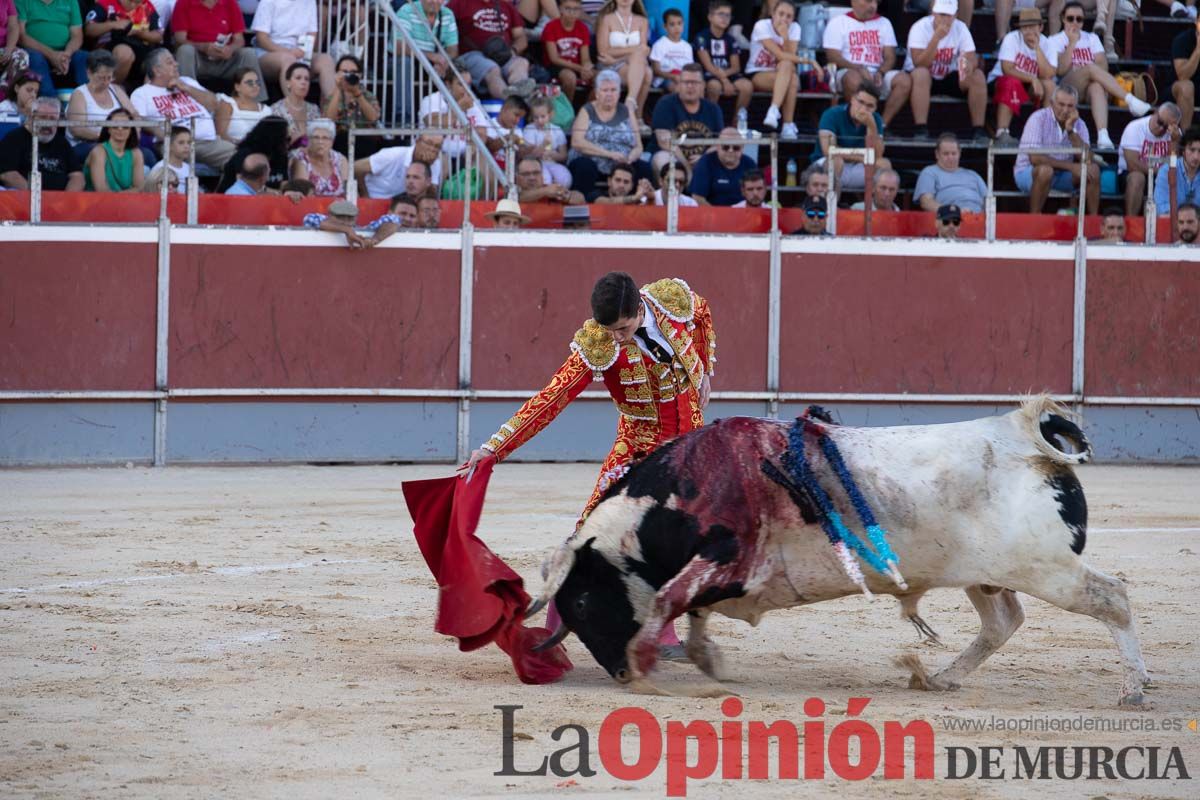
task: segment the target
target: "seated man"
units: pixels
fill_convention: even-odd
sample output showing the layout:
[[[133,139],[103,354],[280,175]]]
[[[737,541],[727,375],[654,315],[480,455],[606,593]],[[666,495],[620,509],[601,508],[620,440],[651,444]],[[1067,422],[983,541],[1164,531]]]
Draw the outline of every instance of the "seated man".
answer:
[[[826,227],[827,209],[827,203],[825,197],[814,197],[810,196],[805,198],[802,208],[804,215],[804,221],[801,228],[793,232],[793,235],[810,236],[831,236]]]
[[[931,96],[935,94],[967,99],[974,141],[986,144],[989,140],[984,125],[987,106],[987,79],[979,66],[974,42],[968,27],[955,16],[958,9],[958,0],[934,0],[931,14],[917,21],[909,31],[905,67],[912,79],[911,103],[916,139],[929,139],[928,120]]]
[[[61,104],[53,98],[37,98],[32,107],[32,113],[22,126],[9,132],[0,143],[0,184],[9,189],[28,190],[32,170],[34,121],[58,122],[61,112]],[[84,187],[83,166],[67,141],[64,132],[56,126],[37,129],[38,146],[38,166],[44,191],[82,191]]]
[[[1182,111],[1181,128],[1185,130],[1191,127],[1194,112],[1197,85],[1200,81],[1200,38],[1197,34],[1197,26],[1190,25],[1172,39],[1171,53],[1176,79],[1172,86],[1172,94]]]
[[[691,194],[700,202],[715,206],[732,206],[742,199],[740,181],[742,175],[757,166],[754,160],[744,154],[744,145],[739,141],[717,144],[715,152],[711,151],[701,157],[694,166],[691,181]],[[723,128],[718,138],[740,140],[741,136],[736,128]]]
[[[458,27],[461,55],[455,60],[461,69],[467,70],[477,91],[486,91],[494,98],[504,98],[511,84],[514,93],[523,96],[528,95],[537,84],[529,77],[529,61],[523,55],[528,49],[528,41],[522,19],[512,3],[499,3],[492,0],[453,0],[447,5],[454,13]]]
[[[995,79],[996,131],[995,145],[999,147],[1015,147],[1018,141],[1010,132],[1010,126],[1015,115],[1019,113],[1022,105],[1030,103],[1038,107],[1047,105],[1053,92],[1055,68],[1051,65],[1044,52],[1047,40],[1041,32],[1043,23],[1040,11],[1032,8],[1025,8],[1020,11],[1017,30],[1004,36],[990,77]]]
[[[1111,207],[1104,210],[1102,222],[1100,243],[1113,244],[1124,244],[1126,229],[1124,216],[1121,208]]]
[[[875,151],[875,170],[892,168],[890,162],[884,157],[883,121],[877,110],[879,92],[874,83],[863,81],[849,103],[827,108],[820,117],[818,143],[814,149],[812,165],[823,169],[830,147],[855,148],[872,147]],[[835,156],[833,174],[838,190],[862,190],[865,185],[865,170],[862,156],[857,154]]]
[[[545,182],[544,166],[539,159],[528,157],[520,160],[516,169],[516,181],[519,191],[519,201],[526,204],[543,202],[570,205],[584,205],[586,201],[580,192],[568,189],[560,184]]]
[[[418,225],[423,228],[434,229],[440,227],[441,211],[439,199],[435,188],[431,187],[418,198]]]
[[[899,207],[895,202],[900,186],[900,175],[893,169],[875,170],[873,181],[873,188],[871,193],[872,211],[900,211]],[[866,210],[865,200],[854,203],[851,207],[852,210]]]
[[[41,96],[56,97],[54,77],[63,78],[64,88],[73,88],[87,83],[86,64],[87,54],[82,48],[84,43],[81,4],[75,0],[16,0],[17,19],[10,16],[7,21],[9,42],[0,42],[0,47],[10,47],[18,43],[27,52],[30,69],[39,75]],[[14,29],[20,35],[15,43],[13,33]]]
[[[1119,177],[1124,179],[1125,205],[1125,215],[1136,216],[1141,215],[1148,177],[1150,159],[1165,159],[1177,146],[1181,136],[1180,124],[1181,110],[1173,103],[1163,103],[1154,113],[1128,123],[1121,136],[1119,162]]]
[[[770,204],[766,201],[767,191],[764,172],[756,168],[744,172],[741,177],[740,187],[743,200],[734,204],[734,208],[769,208]]]
[[[962,213],[958,206],[951,204],[944,204],[937,209],[935,215],[935,225],[937,238],[947,240],[957,241],[959,237],[959,232],[962,221]]]
[[[674,155],[675,159],[684,160],[693,167],[708,149],[708,145],[676,146],[671,142],[683,135],[696,139],[714,138],[723,127],[723,114],[719,106],[704,97],[705,83],[701,66],[695,63],[684,66],[676,83],[676,91],[661,98],[655,105],[652,117],[652,127],[658,149],[652,159],[652,167],[655,172]]]
[[[432,169],[429,164],[418,160],[413,160],[406,169],[404,179],[404,192],[412,197],[417,198],[433,187]]]
[[[322,105],[333,95],[336,86],[334,64],[329,54],[312,52],[302,45],[311,35],[313,43],[317,41],[318,23],[318,6],[314,0],[258,0],[251,25],[254,33],[257,52],[257,65],[262,89],[265,95],[267,84],[263,77],[278,84],[284,97],[288,96],[287,69],[297,61],[309,62],[311,75],[318,80]],[[191,0],[191,2],[207,2],[212,0]]]
[[[804,188],[806,197],[818,197],[825,198],[829,191],[829,179],[828,174],[823,167],[823,163],[814,163],[805,169],[800,178],[800,184]]]
[[[1099,201],[1099,171],[1095,162],[1080,163],[1081,155],[1073,153],[1051,154],[1025,154],[1019,153],[1014,166],[1014,178],[1019,190],[1030,195],[1030,211],[1040,214],[1051,189],[1072,194],[1080,184],[1083,169],[1087,169],[1087,213],[1096,214]],[[1068,84],[1057,88],[1053,95],[1051,107],[1038,110],[1031,115],[1024,129],[1020,142],[1021,147],[1037,148],[1067,145],[1078,148],[1089,144],[1088,131],[1078,114],[1078,93]]]
[[[357,159],[354,165],[354,176],[363,183],[367,196],[374,198],[390,198],[407,190],[408,169],[414,161],[423,163],[429,166],[432,183],[441,184],[441,169],[440,156],[443,137],[439,135],[426,134],[418,137],[412,146],[384,148],[367,158]]]
[[[1176,203],[1180,208],[1183,204],[1200,202],[1200,130],[1192,128],[1182,135],[1179,145],[1179,156],[1176,167]],[[1155,202],[1158,215],[1170,215],[1169,163],[1165,163],[1160,166],[1155,179]]]
[[[851,0],[851,12],[831,18],[825,27],[822,44],[828,64],[837,67],[833,90],[848,102],[864,79],[873,82],[880,91],[880,99],[887,102],[881,116],[887,126],[908,100],[912,85],[910,73],[897,68],[896,57],[897,40],[891,20],[877,13],[878,0]]]
[[[978,174],[971,170],[960,167],[961,148],[954,133],[944,133],[938,139],[935,149],[936,163],[923,168],[918,177],[914,192],[915,200],[924,211],[934,211],[943,204],[953,204],[968,211],[978,213],[983,211],[987,193],[987,185]]]
[[[244,18],[236,0],[177,0],[173,7],[171,22],[180,75],[201,82],[215,78],[231,82],[238,70],[245,68],[253,69],[259,81],[259,103],[269,99],[254,49],[247,47],[243,33],[245,29]]]
[[[133,92],[129,99],[140,117],[151,120],[169,119],[174,126],[189,127],[192,119],[195,123],[194,147],[196,159],[219,172],[236,151],[236,145],[217,136],[212,113],[217,102],[214,95],[206,90],[194,79],[180,76],[178,63],[168,50],[160,47],[146,56],[146,83]]]
[[[674,189],[678,199],[678,207],[696,207],[700,205],[695,198],[689,195],[689,185],[692,178],[688,171],[687,166],[676,160],[665,163],[659,171],[658,177],[661,188],[655,190],[654,201],[655,206],[668,206],[669,194],[663,191],[669,184],[673,173]]]
[[[632,167],[626,164],[615,164],[608,180],[607,194],[597,198],[595,202],[601,204],[629,205],[645,204],[652,201],[655,193],[654,187],[649,180],[643,179],[638,180]]]
[[[1191,202],[1180,205],[1177,210],[1176,221],[1176,227],[1179,241],[1183,244],[1194,245],[1200,232],[1200,208]]]
[[[270,172],[270,162],[268,157],[261,153],[250,153],[243,158],[241,166],[237,173],[237,180],[223,193],[233,196],[257,196],[265,193]]]

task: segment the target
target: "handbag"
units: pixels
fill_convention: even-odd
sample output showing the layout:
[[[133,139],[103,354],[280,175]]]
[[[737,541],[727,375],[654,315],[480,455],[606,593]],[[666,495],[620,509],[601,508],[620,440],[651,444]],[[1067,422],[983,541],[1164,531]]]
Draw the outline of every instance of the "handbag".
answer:
[[[1151,75],[1147,72],[1121,71],[1114,76],[1116,81],[1127,93],[1131,93],[1137,98],[1156,106],[1158,100],[1158,91]],[[1125,99],[1118,99],[1116,102],[1119,107],[1126,107]]]

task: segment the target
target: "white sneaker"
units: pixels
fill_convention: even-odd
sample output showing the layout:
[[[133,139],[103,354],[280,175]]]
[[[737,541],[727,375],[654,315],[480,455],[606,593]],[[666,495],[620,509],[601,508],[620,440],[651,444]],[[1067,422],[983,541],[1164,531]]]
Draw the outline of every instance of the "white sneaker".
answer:
[[[780,109],[773,105],[769,107],[763,120],[763,126],[767,128],[774,129],[778,128],[779,122],[781,115]]]
[[[1186,8],[1187,16],[1193,21],[1197,20],[1198,9],[1194,6],[1190,6]]]
[[[799,137],[797,126],[793,123],[785,123],[782,128],[780,135],[780,139],[786,139],[793,140]]]
[[[1126,95],[1125,100],[1127,106],[1132,116],[1137,117],[1145,116],[1153,107],[1148,103],[1138,98],[1130,93]]]
[[[1096,145],[1097,149],[1115,149],[1114,143],[1112,141],[1107,130],[1108,129],[1101,129],[1098,133]]]
[[[1170,16],[1173,18],[1182,19],[1188,16],[1187,6],[1178,0],[1175,0],[1170,7]]]

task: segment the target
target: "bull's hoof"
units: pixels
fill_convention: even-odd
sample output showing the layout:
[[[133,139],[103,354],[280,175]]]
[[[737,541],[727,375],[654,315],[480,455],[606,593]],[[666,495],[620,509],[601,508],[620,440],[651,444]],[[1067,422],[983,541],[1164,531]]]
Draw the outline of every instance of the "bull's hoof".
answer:
[[[1153,704],[1146,702],[1142,692],[1139,690],[1122,695],[1120,699],[1118,707],[1123,710],[1141,711],[1145,711],[1153,709]]]
[[[703,673],[716,680],[723,681],[727,678],[724,666],[724,659],[718,647],[706,638],[700,646],[689,648],[688,654],[691,660]]]
[[[959,683],[952,681],[948,681],[938,675],[929,675],[919,657],[911,653],[907,653],[895,658],[895,664],[911,673],[908,688],[929,691],[953,691],[961,688]]]

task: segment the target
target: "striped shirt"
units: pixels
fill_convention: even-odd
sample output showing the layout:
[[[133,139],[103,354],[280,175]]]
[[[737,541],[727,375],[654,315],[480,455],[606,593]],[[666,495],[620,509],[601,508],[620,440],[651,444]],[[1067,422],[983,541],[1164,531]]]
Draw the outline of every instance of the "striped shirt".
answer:
[[[453,12],[443,5],[440,9],[437,21],[432,25],[428,25],[428,20],[419,0],[412,0],[398,9],[397,16],[418,49],[424,52],[434,52],[435,48],[433,35],[437,36],[444,48],[457,46],[459,42],[458,28]]]

